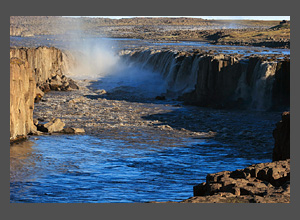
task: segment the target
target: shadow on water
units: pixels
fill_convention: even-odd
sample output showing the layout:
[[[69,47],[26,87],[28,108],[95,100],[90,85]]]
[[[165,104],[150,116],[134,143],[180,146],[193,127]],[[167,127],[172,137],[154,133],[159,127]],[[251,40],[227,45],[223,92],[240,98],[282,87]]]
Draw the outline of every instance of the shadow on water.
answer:
[[[236,148],[239,152],[241,154],[248,158],[250,157],[264,159],[265,158],[271,159],[274,145],[274,139],[272,135],[277,123],[280,119],[280,113],[276,112],[264,112],[233,110],[223,110],[204,108],[192,106],[186,106],[182,107],[175,107],[171,112],[150,115],[141,117],[146,120],[158,121],[157,125],[168,125],[174,129],[181,130],[183,129],[195,132],[213,133],[214,134],[212,139],[228,146]]]
[[[18,143],[12,144],[10,147],[10,180],[14,182],[17,181],[28,181],[32,180],[38,171],[38,170],[36,166],[36,162],[41,160],[41,159],[40,155],[31,147],[34,145],[34,142],[26,140]]]

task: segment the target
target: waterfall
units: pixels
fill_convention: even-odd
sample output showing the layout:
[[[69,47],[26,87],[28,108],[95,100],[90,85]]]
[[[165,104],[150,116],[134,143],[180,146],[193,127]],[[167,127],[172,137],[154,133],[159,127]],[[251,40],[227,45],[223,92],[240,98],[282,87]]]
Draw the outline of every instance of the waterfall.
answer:
[[[271,108],[272,104],[272,91],[275,78],[275,74],[276,70],[277,62],[261,62],[263,63],[258,62],[255,67],[253,74],[253,80],[252,78],[253,85],[251,91],[251,96],[252,100],[251,102],[250,109],[259,110],[267,110]]]
[[[240,98],[245,101],[248,109],[260,111],[264,111],[269,110],[272,106],[272,93],[276,70],[277,62],[263,61],[265,62],[258,61],[255,66],[251,73],[251,77],[250,82],[247,82],[247,66],[243,64],[243,70],[240,78],[238,82],[238,85],[235,91],[235,95],[236,99]]]
[[[284,88],[288,86],[289,68],[289,61],[263,61],[263,57],[254,57],[249,59],[236,59],[235,57],[223,55],[214,55],[173,51],[168,50],[164,51],[158,50],[145,50],[143,51],[123,52],[122,55],[128,65],[138,66],[145,70],[153,73],[152,78],[155,78],[155,73],[161,76],[165,83],[166,89],[165,97],[172,98],[176,98],[180,96],[186,103],[190,103],[201,106],[244,108],[257,111],[264,111],[269,110],[274,107],[274,100],[277,100],[277,107],[283,105],[287,95],[283,94]],[[278,74],[278,62],[284,63],[284,65]],[[281,86],[274,87],[276,83]]]
[[[149,70],[158,73],[162,76],[166,83],[167,87],[167,92],[166,96],[170,98],[176,98],[184,93],[190,92],[195,89],[195,85],[197,81],[197,74],[199,67],[199,60],[202,58],[198,56],[191,56],[182,58],[182,56],[176,54],[176,52],[168,51],[154,51],[147,50],[140,52],[134,52],[127,58],[128,52],[122,52],[121,55],[125,56],[125,61],[128,65],[132,65],[139,66],[144,70]]]
[[[251,89],[249,85],[247,83],[247,70],[246,65],[242,65],[242,73],[240,79],[239,79],[237,87],[235,91],[235,95],[236,99],[242,98],[240,99],[244,100],[250,100],[251,98]]]

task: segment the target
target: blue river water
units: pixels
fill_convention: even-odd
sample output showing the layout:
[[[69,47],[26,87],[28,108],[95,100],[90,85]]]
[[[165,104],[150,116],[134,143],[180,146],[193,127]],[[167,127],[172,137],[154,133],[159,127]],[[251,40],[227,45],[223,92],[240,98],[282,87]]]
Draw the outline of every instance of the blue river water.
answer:
[[[189,197],[193,196],[193,186],[205,181],[206,174],[227,170],[233,170],[260,162],[268,162],[269,159],[258,159],[242,154],[235,146],[228,146],[212,140],[186,140],[186,146],[157,146],[141,143],[133,145],[123,140],[103,139],[86,135],[54,135],[50,136],[40,136],[38,140],[33,140],[12,146],[10,158],[11,162],[10,202],[19,203],[137,203],[151,201],[180,201]]]

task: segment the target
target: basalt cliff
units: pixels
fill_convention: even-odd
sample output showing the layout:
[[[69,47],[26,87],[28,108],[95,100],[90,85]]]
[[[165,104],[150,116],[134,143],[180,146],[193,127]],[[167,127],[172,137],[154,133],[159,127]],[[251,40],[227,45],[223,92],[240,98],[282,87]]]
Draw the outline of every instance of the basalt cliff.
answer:
[[[23,61],[17,58],[11,58],[10,61],[10,141],[14,141],[25,138],[30,131],[34,130],[33,119],[34,97],[35,92],[36,88],[35,81],[34,72],[27,61]]]
[[[65,76],[70,68],[71,62],[63,52],[56,48],[42,47],[37,48],[11,48],[10,51],[10,141],[12,142],[26,138],[28,133],[32,133],[36,132],[36,128],[33,123],[33,115],[34,103],[41,99],[45,92],[52,90],[70,90],[78,88],[74,81]]]
[[[290,60],[286,58],[271,57],[259,55],[254,55],[247,57],[237,55],[217,54],[204,52],[195,50],[191,52],[163,50],[140,50],[138,51],[122,51],[121,56],[128,62],[132,62],[143,67],[160,73],[168,84],[166,97],[176,97],[188,104],[196,105],[205,107],[228,108],[236,108],[258,110],[264,110],[288,108],[290,103]]]

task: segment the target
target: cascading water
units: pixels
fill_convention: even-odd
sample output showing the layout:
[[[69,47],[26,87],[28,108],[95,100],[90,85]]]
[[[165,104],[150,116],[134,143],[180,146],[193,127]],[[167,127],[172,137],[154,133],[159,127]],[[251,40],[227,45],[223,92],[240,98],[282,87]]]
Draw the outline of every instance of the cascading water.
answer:
[[[74,53],[76,64],[71,71],[70,77],[81,80],[83,79],[94,80],[93,87],[96,89],[104,89],[108,92],[112,93],[121,94],[130,93],[140,97],[148,98],[155,97],[166,92],[166,84],[159,73],[148,69],[140,65],[133,63],[126,62],[117,55],[116,51],[113,50],[112,42],[110,40],[95,43],[93,40],[89,39],[84,41],[80,40],[81,44],[74,49]],[[148,56],[144,56],[145,60]]]
[[[264,62],[262,63],[258,63],[255,67],[252,82],[253,80],[253,85],[251,90],[251,94],[252,100],[250,108],[252,109],[259,110],[267,110],[271,108],[272,104],[272,91],[273,85],[275,78],[274,79],[277,63],[278,62]]]
[[[167,97],[177,98],[177,97],[197,90],[197,85],[201,97],[196,101],[201,105],[201,101],[207,100],[215,102],[206,97],[213,97],[216,102],[220,101],[225,103],[229,101],[238,102],[241,98],[244,102],[243,107],[250,110],[261,111],[270,110],[273,106],[273,86],[275,82],[275,77],[277,66],[277,62],[273,61],[262,61],[258,58],[253,69],[249,71],[249,62],[246,60],[233,61],[228,57],[220,56],[217,58],[199,54],[189,55],[174,51],[156,51],[147,50],[143,51],[139,51],[122,53],[124,60],[131,65],[138,66],[151,72],[159,73],[166,83]],[[204,60],[205,56],[210,59]],[[238,81],[235,77],[239,77]],[[216,103],[222,105],[223,103]]]
[[[237,87],[235,91],[235,98],[237,99],[241,98],[243,100],[251,100],[251,89],[249,85],[247,83],[247,70],[246,65],[242,65],[242,73],[240,79],[239,79]]]
[[[275,79],[276,68],[277,66],[277,62],[268,62],[257,62],[253,71],[253,74],[251,78],[250,82],[247,82],[247,66],[243,64],[243,70],[236,89],[235,94],[236,99],[242,98],[242,99],[247,101],[247,108],[251,110],[262,111],[269,110],[272,106],[272,92]]]
[[[170,98],[176,98],[180,95],[194,90],[197,79],[197,74],[199,67],[198,63],[202,57],[197,56],[193,57],[184,57],[182,61],[178,61],[180,58],[180,56],[173,52],[169,51],[153,51],[147,50],[140,52],[131,54],[130,57],[125,58],[126,62],[131,65],[140,66],[144,70],[152,71],[154,73],[159,73],[162,77],[166,84],[166,88],[167,92],[166,96]]]

